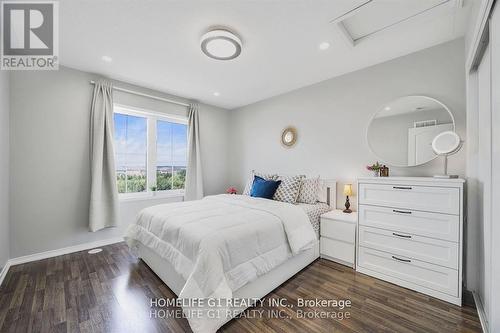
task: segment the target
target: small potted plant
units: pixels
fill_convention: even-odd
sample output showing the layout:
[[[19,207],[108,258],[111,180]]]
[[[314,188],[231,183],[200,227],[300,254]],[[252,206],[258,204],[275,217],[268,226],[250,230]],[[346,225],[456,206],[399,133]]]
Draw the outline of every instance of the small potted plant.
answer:
[[[382,166],[380,165],[378,161],[374,164],[370,165],[366,167],[367,169],[368,170],[373,172],[374,177],[379,177],[380,170]]]
[[[226,193],[231,194],[237,194],[237,191],[235,187],[229,187],[226,191]]]
[[[155,185],[151,186],[150,187],[151,192],[152,190],[153,196],[156,196],[157,190],[157,186]]]

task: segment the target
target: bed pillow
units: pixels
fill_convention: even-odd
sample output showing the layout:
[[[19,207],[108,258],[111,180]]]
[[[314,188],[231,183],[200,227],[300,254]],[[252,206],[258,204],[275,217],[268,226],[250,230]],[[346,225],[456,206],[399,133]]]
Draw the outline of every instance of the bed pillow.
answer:
[[[272,199],[276,191],[280,185],[282,181],[267,180],[255,175],[250,194],[252,197],[256,197],[268,199]]]
[[[250,194],[255,176],[257,176],[266,180],[276,180],[278,177],[278,175],[274,174],[268,174],[257,172],[256,173],[253,169],[251,175],[251,176],[247,182],[244,190],[242,194],[245,195],[250,195]]]
[[[318,202],[319,184],[319,177],[313,178],[303,179],[300,189],[298,197],[297,202],[302,203],[311,204],[315,204]]]
[[[302,181],[306,177],[302,175],[296,176],[279,176],[277,180],[281,180],[281,184],[278,188],[275,194],[273,199],[277,201],[285,202],[294,204],[296,203]]]

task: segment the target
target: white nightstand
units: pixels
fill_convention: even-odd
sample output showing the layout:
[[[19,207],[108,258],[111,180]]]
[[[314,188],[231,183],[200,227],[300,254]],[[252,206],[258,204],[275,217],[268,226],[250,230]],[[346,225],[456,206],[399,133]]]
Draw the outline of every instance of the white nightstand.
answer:
[[[349,214],[343,213],[342,210],[333,210],[322,215],[321,214],[320,236],[320,257],[337,262],[355,268],[355,260],[357,212],[353,212]]]

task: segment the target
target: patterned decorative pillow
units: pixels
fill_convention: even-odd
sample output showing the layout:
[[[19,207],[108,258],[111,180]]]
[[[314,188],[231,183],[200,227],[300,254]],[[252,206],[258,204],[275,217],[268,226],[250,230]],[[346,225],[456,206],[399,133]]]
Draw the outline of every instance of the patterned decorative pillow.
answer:
[[[255,175],[256,176],[260,177],[266,180],[276,180],[278,177],[278,175],[274,174],[269,174],[258,172],[257,172],[254,170],[252,170],[251,176],[247,181],[245,188],[242,194],[245,195],[250,195],[251,190]]]
[[[273,198],[274,200],[279,201],[295,204],[296,203],[302,181],[306,177],[302,175],[296,176],[279,176],[277,180],[281,180],[281,184],[276,191]]]
[[[301,203],[312,204],[316,204],[318,201],[319,185],[319,175],[318,177],[305,179],[302,182],[298,197],[297,202]]]

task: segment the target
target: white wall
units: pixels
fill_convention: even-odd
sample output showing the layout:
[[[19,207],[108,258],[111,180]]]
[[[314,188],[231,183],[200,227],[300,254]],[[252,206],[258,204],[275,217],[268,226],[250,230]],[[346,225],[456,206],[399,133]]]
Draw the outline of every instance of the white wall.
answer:
[[[9,72],[5,71],[0,71],[0,271],[9,258],[9,119],[10,103],[9,80]]]
[[[90,179],[89,162],[89,117],[92,89],[88,81],[98,79],[95,75],[63,67],[58,71],[16,72],[11,75],[11,152],[10,156],[11,176],[10,203],[11,221],[11,258],[99,240],[122,236],[126,227],[134,218],[139,209],[158,203],[179,200],[178,198],[120,202],[121,226],[93,233],[88,232],[88,208]],[[202,154],[206,194],[222,193],[228,184],[223,175],[228,174],[227,151],[226,146],[229,138],[226,131],[229,111],[201,104],[200,111]],[[170,113],[185,113],[187,108],[122,93],[115,93],[115,102]],[[178,99],[182,99],[118,82],[117,85],[134,88],[151,94]]]
[[[232,183],[241,189],[251,169],[291,174],[298,173],[310,175],[320,175],[324,178],[335,178],[342,182],[354,182],[357,177],[370,174],[364,167],[377,159],[369,150],[366,140],[366,129],[373,114],[388,102],[405,95],[425,95],[438,99],[450,108],[455,118],[458,133],[464,138],[465,132],[465,105],[464,40],[460,39],[416,53],[288,93],[235,110],[231,114],[231,125],[232,129],[230,154]],[[391,175],[404,175],[430,176],[442,172],[443,160],[437,159],[423,166],[408,168],[390,168]],[[281,130],[289,125],[295,126],[298,131],[298,143],[291,149],[284,149],[280,143]],[[465,152],[463,150],[450,158],[449,172],[465,176]],[[344,201],[340,199],[337,206],[341,207]],[[343,197],[339,186],[339,199]]]

